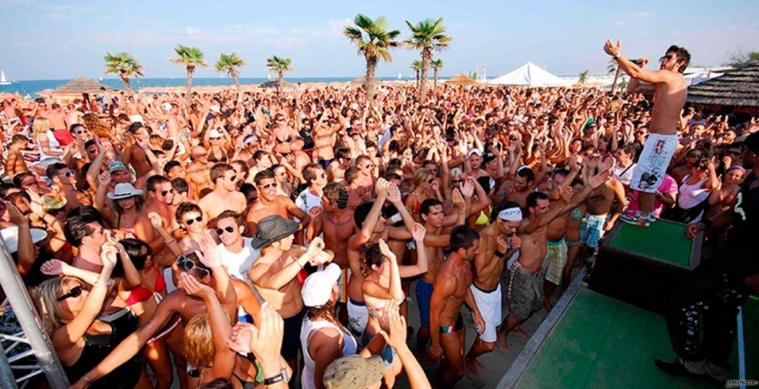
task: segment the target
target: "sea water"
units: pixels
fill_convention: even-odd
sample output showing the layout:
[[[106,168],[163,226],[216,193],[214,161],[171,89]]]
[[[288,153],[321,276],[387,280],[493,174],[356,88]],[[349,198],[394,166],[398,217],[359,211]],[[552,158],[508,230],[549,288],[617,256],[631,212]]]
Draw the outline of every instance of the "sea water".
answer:
[[[0,86],[0,93],[4,92],[9,93],[18,93],[23,96],[37,97],[37,93],[45,90],[58,88],[72,80],[26,80],[24,81],[15,81],[10,85]],[[137,89],[147,87],[180,87],[186,85],[186,78],[143,78],[130,80],[130,84],[133,89]],[[286,77],[285,80],[291,83],[300,83],[349,82],[355,80],[357,77]],[[230,78],[193,78],[193,86],[221,86],[226,85],[233,86],[234,84]],[[107,86],[117,89],[123,89],[123,82],[119,79],[108,78],[98,81]],[[242,85],[255,84],[260,84],[269,81],[267,78],[241,78],[240,81]],[[379,80],[395,80],[398,78],[390,77],[378,77]]]

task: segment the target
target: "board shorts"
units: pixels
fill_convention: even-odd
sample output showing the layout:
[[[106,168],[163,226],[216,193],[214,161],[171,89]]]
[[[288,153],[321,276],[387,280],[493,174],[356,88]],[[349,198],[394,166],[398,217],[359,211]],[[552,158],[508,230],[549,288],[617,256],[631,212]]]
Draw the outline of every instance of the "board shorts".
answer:
[[[509,313],[521,320],[525,320],[532,312],[541,308],[543,301],[543,271],[532,272],[525,269],[516,261],[510,269],[510,275],[508,287]]]
[[[555,285],[559,285],[561,282],[563,271],[567,261],[568,246],[564,238],[557,241],[547,241],[547,252],[544,263],[545,271],[544,278],[548,281]]]
[[[496,328],[502,323],[502,294],[500,282],[495,290],[489,292],[479,289],[476,285],[472,284],[470,288],[472,292],[476,305],[485,323],[485,328],[480,330],[479,337],[482,342],[493,343],[497,340],[497,333]]]
[[[630,185],[630,189],[646,193],[655,193],[663,180],[672,157],[679,143],[678,134],[666,135],[651,133],[646,140],[645,144],[634,170]]]
[[[604,235],[604,226],[606,221],[607,215],[595,215],[587,214],[583,220],[580,230],[580,238],[583,244],[591,248],[597,248],[599,241]]]
[[[369,313],[367,308],[364,302],[358,302],[350,298],[349,297],[347,304],[347,308],[349,320],[349,325],[352,332],[359,338],[362,336],[368,323]]]
[[[420,317],[421,326],[429,329],[430,321],[429,317],[430,309],[430,304],[431,298],[433,291],[433,284],[426,282],[422,279],[417,280],[415,289],[417,297],[417,301]]]

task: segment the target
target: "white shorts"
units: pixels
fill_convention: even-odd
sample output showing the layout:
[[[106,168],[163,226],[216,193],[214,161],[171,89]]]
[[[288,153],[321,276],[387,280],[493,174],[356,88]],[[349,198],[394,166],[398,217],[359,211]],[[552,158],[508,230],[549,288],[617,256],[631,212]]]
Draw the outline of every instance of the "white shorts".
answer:
[[[633,175],[630,185],[631,189],[647,193],[655,193],[662,181],[679,142],[677,134],[673,135],[649,134],[636,166],[633,171]]]
[[[494,343],[497,339],[497,333],[496,328],[502,323],[502,296],[500,282],[494,291],[488,293],[478,289],[473,283],[470,287],[476,304],[485,323],[485,327],[479,335],[481,341],[489,343]]]
[[[355,304],[353,300],[348,299],[347,306],[350,328],[357,335],[361,336],[365,330],[368,322],[369,315],[368,310],[366,306],[362,304],[361,305]]]

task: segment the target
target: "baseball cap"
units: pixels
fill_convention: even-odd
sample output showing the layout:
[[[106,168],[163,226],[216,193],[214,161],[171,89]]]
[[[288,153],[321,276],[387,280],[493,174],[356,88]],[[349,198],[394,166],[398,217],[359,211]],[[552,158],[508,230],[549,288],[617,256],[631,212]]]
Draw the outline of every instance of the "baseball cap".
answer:
[[[331,263],[322,270],[314,272],[306,278],[302,287],[301,292],[304,305],[311,307],[317,307],[325,305],[329,300],[332,293],[333,287],[337,282],[341,274],[341,269],[337,264]]]
[[[288,219],[286,219],[279,215],[271,215],[260,220],[257,224],[257,231],[251,242],[251,246],[255,249],[259,249],[288,236],[295,233],[298,229],[298,223]]]
[[[110,173],[113,173],[117,171],[124,170],[128,170],[127,166],[121,161],[120,160],[116,160],[108,164],[108,169]]]
[[[474,153],[475,154],[481,157],[482,155],[482,151],[476,148],[475,148],[471,150],[470,150],[467,155],[467,158],[471,157]]]
[[[344,389],[365,388],[378,384],[382,378],[384,368],[382,359],[378,354],[367,358],[355,354],[339,358],[333,362],[326,368],[323,379],[323,383],[327,389]]]

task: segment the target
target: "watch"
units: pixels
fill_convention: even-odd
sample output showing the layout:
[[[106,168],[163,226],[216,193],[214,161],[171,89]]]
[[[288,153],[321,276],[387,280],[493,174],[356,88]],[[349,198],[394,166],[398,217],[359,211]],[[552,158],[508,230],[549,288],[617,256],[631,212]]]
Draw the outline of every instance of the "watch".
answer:
[[[290,377],[289,377],[288,373],[287,368],[283,368],[280,372],[280,373],[272,377],[266,378],[265,378],[263,382],[266,386],[275,384],[276,383],[281,382],[285,382],[285,383],[289,382]]]

